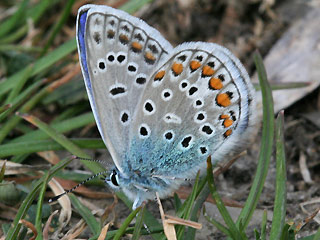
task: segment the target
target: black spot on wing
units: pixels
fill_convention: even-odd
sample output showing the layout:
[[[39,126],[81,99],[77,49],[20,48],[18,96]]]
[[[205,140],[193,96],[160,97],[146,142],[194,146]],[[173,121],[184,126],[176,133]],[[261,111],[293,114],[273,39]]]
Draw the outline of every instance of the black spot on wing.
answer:
[[[190,136],[186,137],[182,140],[181,145],[185,148],[189,147],[190,143],[192,139],[192,138],[193,137]]]
[[[126,93],[125,92],[125,88],[123,87],[116,87],[112,89],[111,88],[110,93],[114,96],[120,94]]]

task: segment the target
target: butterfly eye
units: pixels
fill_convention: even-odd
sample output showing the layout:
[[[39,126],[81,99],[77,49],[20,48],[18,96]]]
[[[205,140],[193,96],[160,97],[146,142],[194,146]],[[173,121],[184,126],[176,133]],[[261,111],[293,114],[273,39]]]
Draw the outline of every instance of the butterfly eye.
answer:
[[[119,186],[117,173],[114,169],[110,176],[110,179],[113,185],[117,187]]]

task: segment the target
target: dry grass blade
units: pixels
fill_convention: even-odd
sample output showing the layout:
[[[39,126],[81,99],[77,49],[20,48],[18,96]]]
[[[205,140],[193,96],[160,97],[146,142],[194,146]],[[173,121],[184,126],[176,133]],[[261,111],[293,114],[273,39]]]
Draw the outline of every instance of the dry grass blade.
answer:
[[[301,151],[300,153],[299,162],[300,171],[303,178],[306,183],[311,184],[313,183],[313,180],[311,179],[311,175],[307,165],[307,159],[305,154]]]
[[[87,225],[86,224],[84,220],[82,219],[72,228],[71,228],[61,240],[71,240],[77,238],[85,229]]]
[[[159,209],[163,226],[164,231],[166,236],[168,239],[169,240],[175,240],[177,239],[175,230],[174,225],[183,225],[189,227],[191,227],[197,229],[202,229],[202,224],[192,221],[168,215],[165,214],[159,197],[157,192],[156,194],[157,200],[159,207]]]
[[[109,227],[109,226],[113,224],[113,222],[110,222],[103,227],[101,232],[98,238],[98,240],[104,240],[106,237]]]
[[[309,215],[311,214],[310,211],[309,211],[304,207],[307,205],[314,205],[319,206],[320,204],[320,197],[316,198],[315,198],[309,201],[304,202],[300,204],[300,206],[303,212]],[[319,224],[320,224],[320,212],[318,212],[318,213],[314,218],[315,221]]]
[[[116,215],[114,211],[115,206],[118,204],[118,199],[116,195],[113,195],[114,199],[113,203],[107,207],[102,216],[101,217],[101,222],[103,223],[109,216],[112,211],[113,213],[113,217],[112,222],[115,222],[116,220]]]
[[[5,175],[6,167],[7,160],[4,160],[4,161],[1,167],[0,174],[0,184],[3,180]]]
[[[43,239],[45,240],[49,240],[49,234],[48,234],[50,227],[50,225],[52,221],[53,216],[57,214],[58,212],[58,210],[56,210],[49,216],[48,220],[47,220],[43,230]]]
[[[191,227],[197,229],[202,229],[202,224],[192,221],[183,219],[181,218],[176,217],[165,214],[166,219],[167,223],[172,224],[185,225],[183,226]]]
[[[6,164],[6,168],[5,175],[11,175],[24,174],[28,172],[33,172],[41,170],[49,169],[51,167],[48,165],[29,165],[16,163],[9,161],[7,161]],[[6,160],[0,160],[0,167],[2,167]]]
[[[297,224],[296,228],[295,226],[295,231],[296,233],[300,231],[302,228],[303,227],[316,217],[319,213],[320,215],[320,207],[318,208],[310,215],[304,219],[304,220]]]
[[[163,226],[164,232],[168,240],[175,240],[177,239],[175,229],[173,224],[169,224],[166,220],[164,212],[159,196],[157,192],[156,191],[156,196],[159,207],[159,209]]]
[[[60,198],[59,197],[58,201],[62,208],[62,210],[59,217],[60,226],[64,226],[69,223],[72,213],[71,202],[68,196],[64,196]],[[57,195],[64,192],[64,190],[57,180],[54,178],[52,178],[48,185],[56,195]]]
[[[38,234],[36,229],[34,225],[30,222],[24,219],[22,219],[18,222],[20,223],[24,225],[24,226],[28,228],[33,232],[34,236],[33,236],[29,239],[32,240],[36,239],[36,238]]]
[[[45,151],[43,152],[38,152],[37,154],[43,158],[48,162],[53,165],[57,164],[60,160],[60,159],[57,154],[53,151]]]

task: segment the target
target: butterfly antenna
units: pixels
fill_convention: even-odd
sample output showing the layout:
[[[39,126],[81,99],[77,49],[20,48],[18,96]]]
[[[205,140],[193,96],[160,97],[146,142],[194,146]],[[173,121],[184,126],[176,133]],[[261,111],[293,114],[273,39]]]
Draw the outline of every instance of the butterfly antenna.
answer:
[[[104,167],[109,168],[111,167],[111,165],[106,163],[106,162],[101,160],[95,159],[85,158],[79,157],[74,155],[73,158],[75,159],[88,161],[95,162],[102,164]]]
[[[76,189],[87,182],[103,174],[106,174],[108,170],[101,172],[95,174],[84,180],[72,188],[68,190],[64,190],[66,191],[54,197],[49,199],[48,202],[50,203],[56,201],[60,198],[66,194],[67,194],[74,191]]]

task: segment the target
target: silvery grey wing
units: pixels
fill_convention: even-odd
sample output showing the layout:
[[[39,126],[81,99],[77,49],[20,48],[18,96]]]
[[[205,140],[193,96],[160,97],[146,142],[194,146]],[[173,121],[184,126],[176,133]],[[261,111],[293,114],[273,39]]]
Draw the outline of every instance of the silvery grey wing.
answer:
[[[201,167],[210,154],[214,163],[222,160],[228,155],[239,151],[246,147],[256,128],[255,90],[245,69],[237,58],[227,49],[216,44],[200,42],[183,43],[172,51],[168,60],[160,66],[148,82],[134,117],[133,126],[131,130],[129,156],[131,169],[139,169],[142,175],[178,177],[182,178],[189,177]]]
[[[134,113],[140,98],[151,75],[158,65],[166,59],[172,47],[161,35],[158,31],[149,26],[143,21],[124,12],[110,7],[98,5],[85,5],[79,9],[77,20],[77,40],[79,56],[85,83],[90,102],[99,131],[118,169],[122,171],[121,162],[129,144],[129,131]]]

